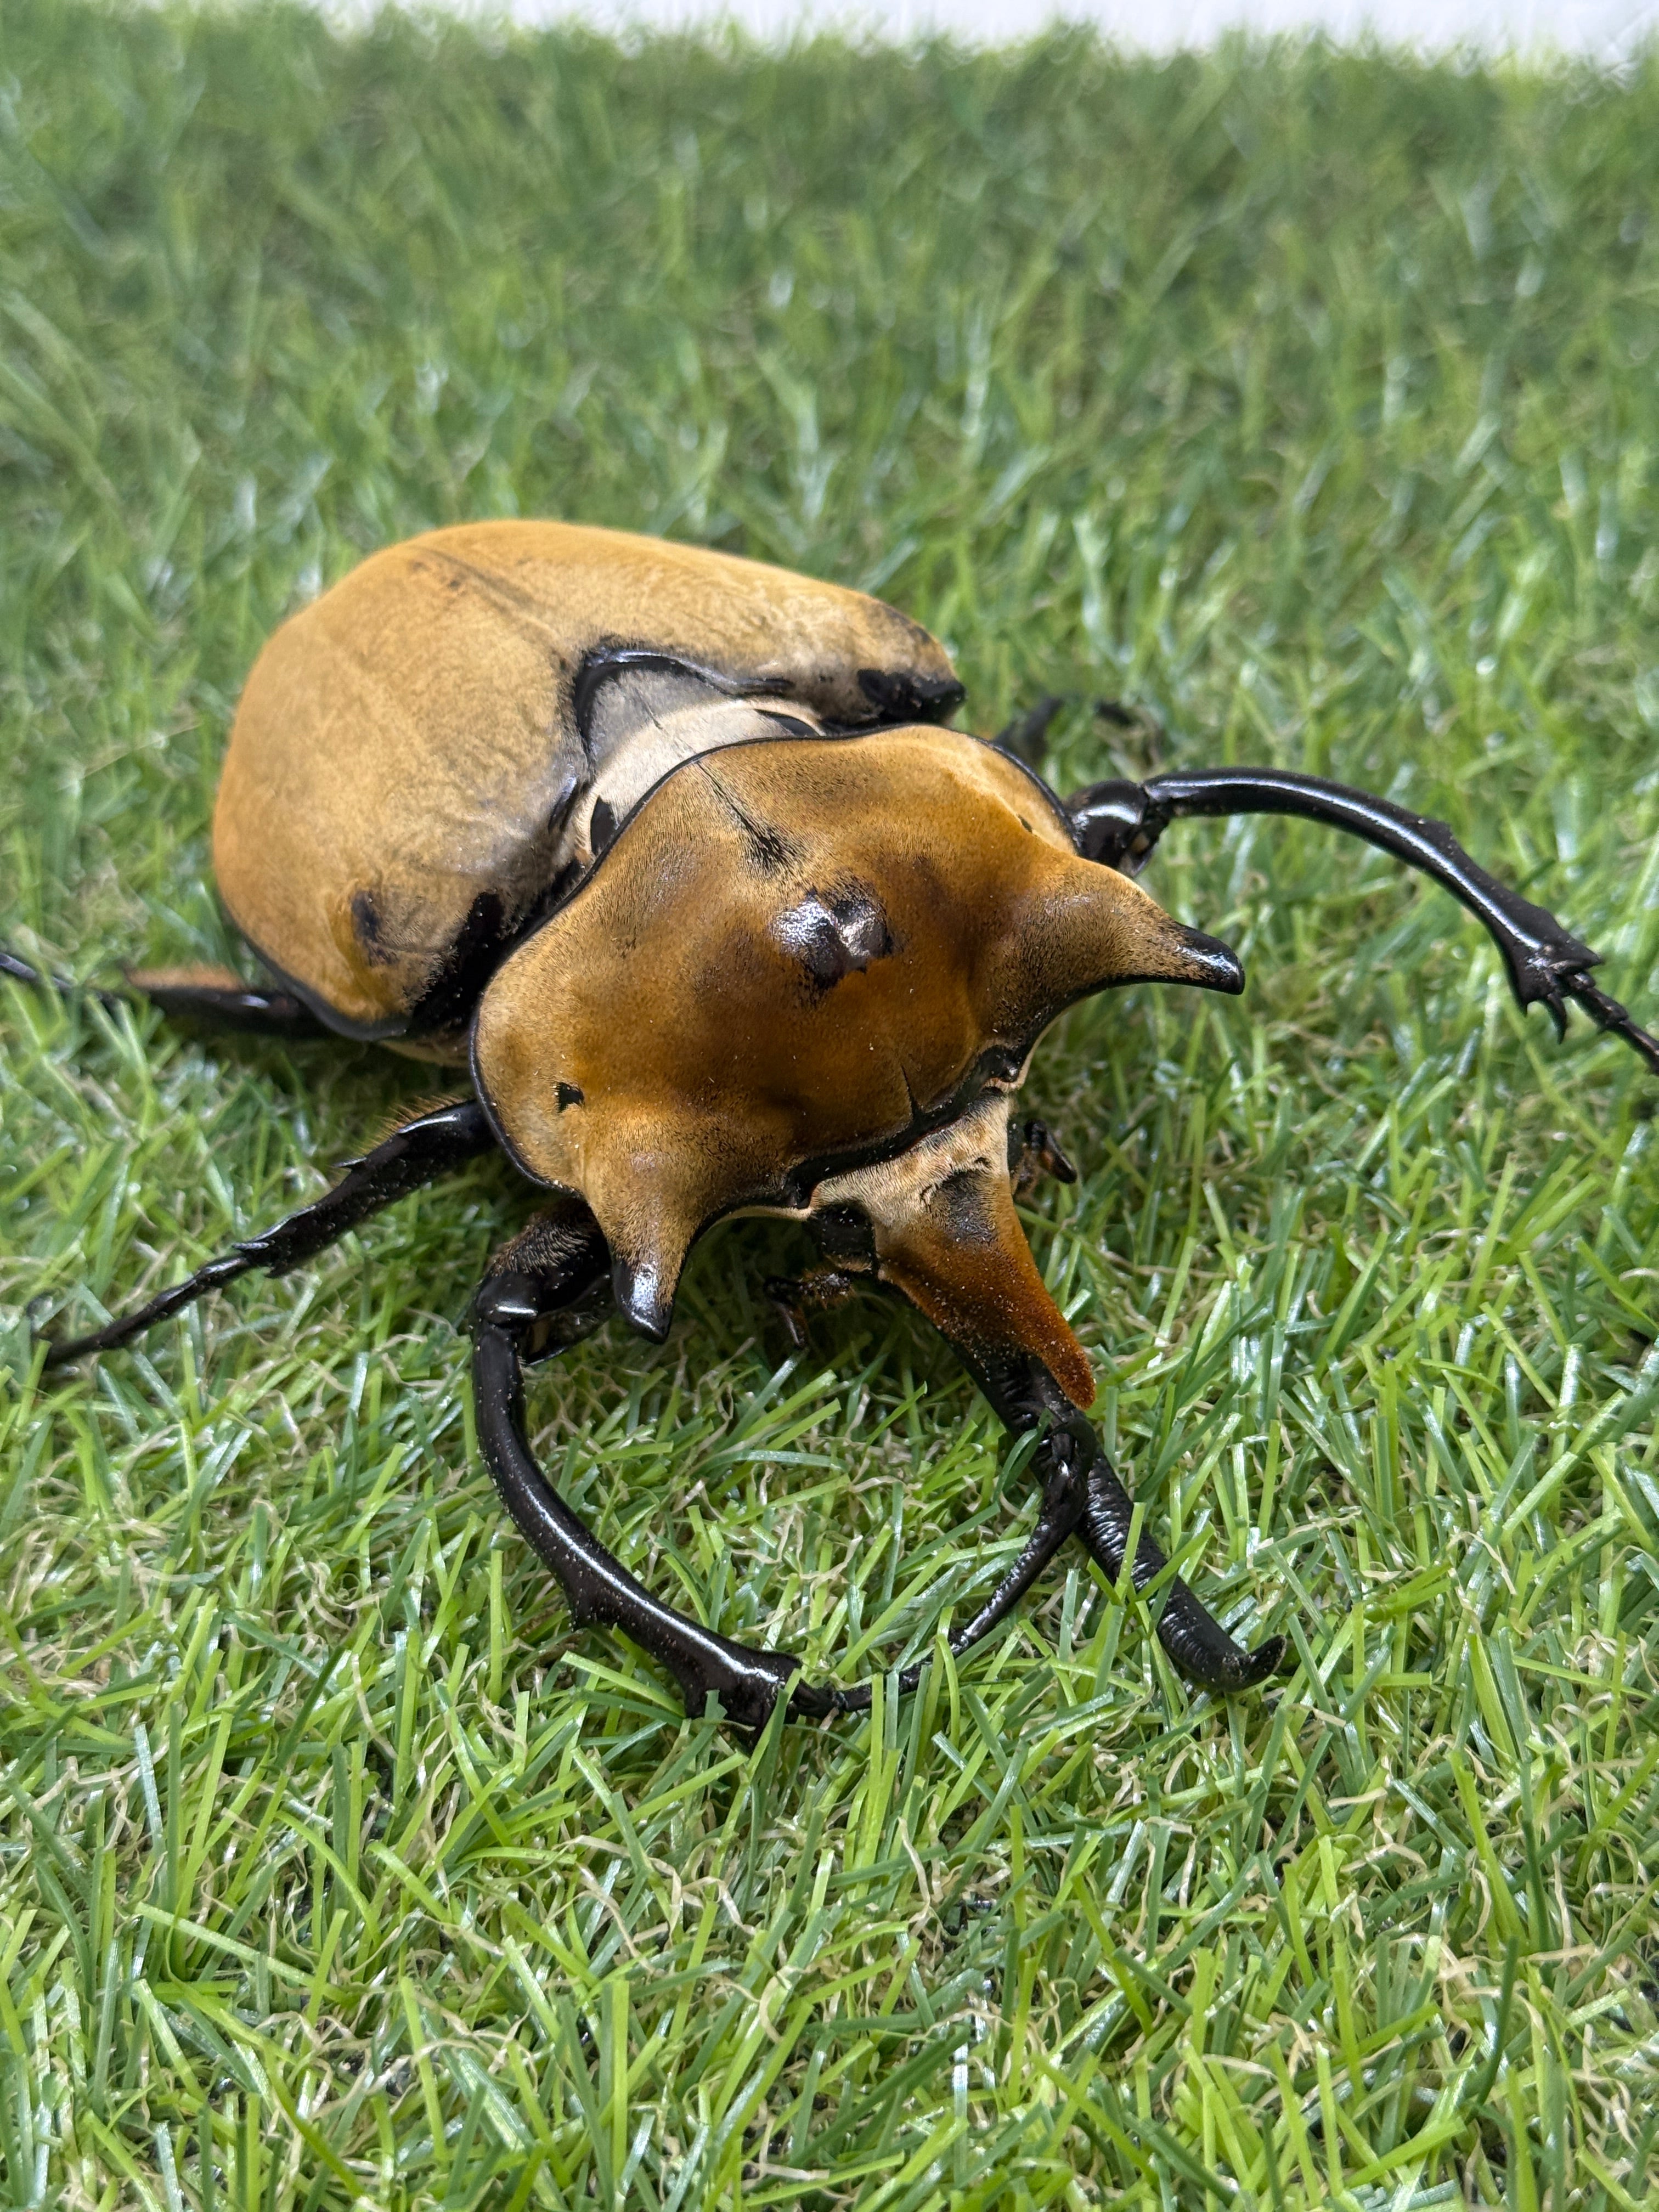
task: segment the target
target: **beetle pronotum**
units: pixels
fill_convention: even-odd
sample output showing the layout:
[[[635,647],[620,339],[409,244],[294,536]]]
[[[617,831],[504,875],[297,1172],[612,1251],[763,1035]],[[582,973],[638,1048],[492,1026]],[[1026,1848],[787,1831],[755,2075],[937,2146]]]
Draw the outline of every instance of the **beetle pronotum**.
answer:
[[[492,1261],[473,1306],[473,1377],[482,1447],[509,1512],[561,1581],[574,1621],[620,1628],[671,1671],[693,1712],[714,1696],[736,1724],[762,1726],[786,1685],[793,1713],[861,1709],[870,1692],[802,1684],[793,1656],[742,1646],[653,1600],[559,1499],[526,1443],[521,1364],[553,1355],[614,1304],[649,1338],[666,1333],[687,1249],[709,1224],[738,1212],[789,1217],[815,1234],[826,1261],[793,1289],[799,1305],[830,1304],[862,1281],[891,1285],[940,1328],[1012,1431],[1033,1432],[1039,1516],[1016,1565],[950,1643],[963,1653],[1006,1617],[1067,1537],[1076,1534],[1115,1583],[1123,1570],[1133,1509],[1084,1413],[1094,1392],[1089,1362],[1038,1274],[1012,1206],[1013,1182],[1040,1168],[1072,1173],[1040,1124],[1010,1118],[1035,1043],[1066,1006],[1113,985],[1157,979],[1237,993],[1243,970],[1226,946],[1173,921],[1131,878],[1178,816],[1287,812],[1334,825],[1393,854],[1451,890],[1492,932],[1521,1006],[1542,1001],[1562,1029],[1569,998],[1659,1068],[1659,1045],[1589,978],[1599,956],[1477,866],[1440,824],[1327,781],[1264,769],[1200,770],[1097,785],[1063,801],[1012,751],[942,726],[963,694],[940,645],[897,611],[863,595],[704,550],[558,523],[500,522],[440,531],[375,555],[275,633],[250,675],[234,725],[214,817],[215,867],[225,908],[271,981],[254,988],[228,969],[131,974],[161,1006],[284,1034],[321,1029],[468,1066],[471,1092],[396,1129],[317,1201],[95,1333],[47,1347],[52,1367],[111,1347],[248,1270],[292,1268],[397,1197],[497,1146],[548,1200]],[[1284,1639],[1241,1650],[1178,1579],[1170,1579],[1157,1632],[1187,1677],[1218,1691],[1248,1687],[1279,1667]],[[1131,1572],[1144,1589],[1167,1563],[1143,1534]],[[0,954],[0,972],[40,981],[27,963]]]

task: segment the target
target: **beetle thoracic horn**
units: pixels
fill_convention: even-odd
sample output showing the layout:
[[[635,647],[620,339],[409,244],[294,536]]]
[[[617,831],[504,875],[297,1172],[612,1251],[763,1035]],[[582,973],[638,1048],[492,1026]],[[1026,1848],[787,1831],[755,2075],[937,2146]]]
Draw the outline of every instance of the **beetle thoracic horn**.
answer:
[[[1030,1009],[1040,1003],[1049,1016],[1068,1003],[1103,989],[1151,980],[1182,983],[1236,994],[1243,989],[1244,974],[1237,957],[1224,943],[1182,925],[1127,878],[1090,861],[1057,854],[1023,904],[1004,951],[1012,995]]]

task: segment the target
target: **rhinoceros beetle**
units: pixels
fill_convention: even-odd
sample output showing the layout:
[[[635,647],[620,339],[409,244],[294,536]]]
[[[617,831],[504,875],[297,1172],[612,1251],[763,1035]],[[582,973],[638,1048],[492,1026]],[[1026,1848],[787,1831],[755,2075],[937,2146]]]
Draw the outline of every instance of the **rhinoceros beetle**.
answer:
[[[1133,1508],[1084,1412],[1094,1394],[1090,1364],[1036,1269],[1012,1200],[1036,1172],[1073,1173],[1043,1127],[1012,1113],[1035,1043],[1062,1009],[1092,992],[1152,979],[1237,993],[1243,970],[1226,946],[1173,921],[1132,880],[1172,819],[1253,812],[1299,815],[1357,835],[1443,884],[1492,932],[1522,1007],[1541,1000],[1563,1030],[1568,998],[1659,1067],[1659,1044],[1589,979],[1599,956],[1474,863],[1442,825],[1315,776],[1229,767],[1099,783],[1062,801],[1012,749],[945,726],[963,691],[939,643],[877,599],[713,551],[556,522],[504,521],[438,531],[373,556],[275,633],[254,665],[235,717],[214,814],[214,865],[225,909],[270,979],[254,987],[228,969],[131,972],[127,981],[166,1009],[280,1034],[325,1030],[469,1066],[470,1094],[396,1128],[317,1200],[95,1333],[47,1346],[49,1367],[110,1348],[249,1270],[289,1270],[401,1195],[496,1147],[546,1194],[546,1207],[493,1257],[471,1317],[478,1437],[508,1512],[561,1581],[574,1623],[619,1628],[670,1671],[693,1712],[714,1696],[734,1724],[759,1728],[785,1689],[793,1715],[862,1709],[871,1692],[805,1685],[792,1656],[741,1646],[654,1600],[598,1542],[554,1491],[526,1443],[520,1376],[616,1307],[649,1339],[666,1334],[688,1247],[730,1214],[783,1216],[815,1234],[823,1263],[780,1296],[796,1316],[873,1283],[902,1293],[945,1334],[1010,1431],[1028,1436],[1041,1502],[1032,1536],[1004,1581],[949,1641],[962,1654],[1000,1622],[1073,1534],[1116,1583],[1133,1533]],[[1194,1683],[1235,1692],[1278,1669],[1283,1638],[1242,1650],[1139,1534],[1131,1571],[1139,1589],[1165,1578],[1158,1634]],[[8,954],[6,973],[46,981]]]

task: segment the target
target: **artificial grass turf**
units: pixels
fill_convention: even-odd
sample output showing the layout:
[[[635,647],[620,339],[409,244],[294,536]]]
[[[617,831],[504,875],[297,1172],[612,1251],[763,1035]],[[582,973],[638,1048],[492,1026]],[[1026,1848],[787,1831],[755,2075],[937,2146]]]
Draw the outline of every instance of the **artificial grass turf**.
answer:
[[[415,1198],[295,1278],[251,1282],[89,1374],[30,1380],[25,1301],[125,1303],[289,1208],[431,1078],[369,1050],[188,1039],[150,1018],[0,992],[0,1289],[12,1327],[0,1489],[0,2157],[14,2203],[959,2206],[1639,2202],[1655,2136],[1656,1570],[1654,1083],[1616,1046],[1519,1022],[1486,943],[1443,896],[1310,828],[1251,822],[1171,832],[1149,887],[1246,957],[1242,1002],[1135,990],[1073,1013],[1039,1052],[1029,1091],[1085,1172],[1030,1216],[1035,1248],[1103,1376],[1099,1416],[1157,1530],[1235,1628],[1292,1635],[1301,1670],[1231,1706],[1184,1692],[1147,1632],[1073,1557],[994,1649],[855,1723],[732,1743],[624,1644],[578,1635],[496,1505],[471,1443],[461,1326],[471,1284],[526,1200],[494,1167]],[[1070,711],[1056,732],[1054,780],[1243,757],[1341,774],[1431,811],[1607,953],[1609,986],[1652,1018],[1656,999],[1659,70],[1548,79],[1285,51],[1126,64],[1073,38],[1002,56],[749,52],[386,25],[342,40],[295,12],[115,17],[48,0],[0,1],[0,706],[6,763],[0,937],[106,981],[115,957],[219,957],[204,825],[237,684],[281,615],[374,544],[460,516],[546,512],[686,535],[883,590],[950,639],[987,730],[1048,690],[1134,701],[1168,731]],[[923,1324],[874,1303],[825,1319],[792,1361],[757,1289],[799,1253],[783,1233],[729,1224],[700,1250],[665,1347],[609,1330],[533,1389],[540,1449],[571,1498],[657,1590],[848,1677],[920,1652],[1016,1547],[1030,1505],[984,1408]]]

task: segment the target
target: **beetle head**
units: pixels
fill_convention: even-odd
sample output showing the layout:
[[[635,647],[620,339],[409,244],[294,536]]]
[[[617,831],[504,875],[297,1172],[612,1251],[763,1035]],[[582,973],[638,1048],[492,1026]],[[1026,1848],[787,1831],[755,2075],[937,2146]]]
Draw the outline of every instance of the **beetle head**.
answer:
[[[880,1269],[951,1333],[1023,1342],[1055,1368],[1059,1331],[1075,1354],[1067,1389],[1086,1395],[1086,1363],[1037,1279],[1008,1194],[1006,1141],[973,1118],[1017,1085],[1037,1036],[1068,1003],[1112,984],[1158,978],[1237,991],[1243,975],[1228,949],[1177,924],[1125,876],[1079,858],[1057,803],[1018,763],[962,733],[932,729],[743,744],[686,763],[647,796],[578,893],[502,963],[479,1004],[473,1044],[475,1079],[508,1150],[532,1177],[580,1193],[611,1245],[619,1303],[647,1334],[665,1332],[684,1253],[702,1226],[736,1210],[809,1213],[828,1202],[860,1205],[872,1221]]]

